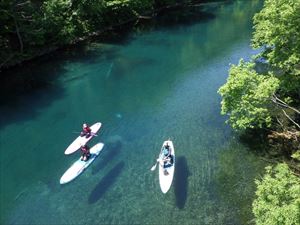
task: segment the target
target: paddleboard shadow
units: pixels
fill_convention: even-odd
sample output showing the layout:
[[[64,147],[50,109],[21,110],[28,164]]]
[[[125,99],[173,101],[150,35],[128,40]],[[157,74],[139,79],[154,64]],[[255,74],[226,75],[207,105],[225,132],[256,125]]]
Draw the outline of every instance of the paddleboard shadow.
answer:
[[[113,160],[120,154],[122,146],[122,144],[121,142],[117,142],[112,144],[110,143],[106,145],[106,149],[107,149],[103,154],[99,161],[92,169],[92,173],[93,175],[97,173],[104,168]]]
[[[174,179],[174,190],[176,201],[176,205],[179,209],[183,209],[185,205],[187,198],[188,182],[188,178],[190,175],[190,173],[188,167],[186,158],[183,156],[181,156],[177,158],[176,167],[176,171]]]
[[[101,180],[95,187],[89,196],[88,201],[89,204],[93,204],[97,202],[100,198],[104,196],[104,194],[108,191],[110,187],[114,184],[121,173],[123,168],[124,168],[125,163],[122,161],[121,161],[112,168]]]

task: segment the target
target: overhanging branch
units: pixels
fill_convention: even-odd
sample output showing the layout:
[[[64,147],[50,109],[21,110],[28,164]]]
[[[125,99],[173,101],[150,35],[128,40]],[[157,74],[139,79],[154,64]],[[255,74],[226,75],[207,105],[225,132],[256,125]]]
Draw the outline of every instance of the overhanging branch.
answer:
[[[282,109],[283,112],[286,117],[292,122],[300,129],[300,125],[297,123],[289,116],[288,115],[285,111],[285,110]]]
[[[300,111],[295,108],[290,106],[286,103],[280,99],[274,94],[273,95],[271,99],[274,103],[280,106],[288,108],[299,114],[300,114]]]

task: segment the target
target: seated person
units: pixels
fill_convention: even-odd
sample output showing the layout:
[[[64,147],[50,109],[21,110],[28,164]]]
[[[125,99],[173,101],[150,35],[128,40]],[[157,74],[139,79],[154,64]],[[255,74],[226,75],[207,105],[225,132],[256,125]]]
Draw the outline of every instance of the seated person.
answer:
[[[85,144],[86,145],[81,145],[81,153],[82,153],[81,157],[81,161],[87,161],[89,159],[90,155],[90,148]]]
[[[172,165],[172,161],[173,161],[172,159],[170,145],[169,147],[168,142],[164,147],[163,151],[163,155],[162,160],[164,168],[166,168]]]
[[[91,135],[91,129],[85,122],[83,125],[83,130],[80,135],[81,137],[86,136],[84,137],[89,138]]]

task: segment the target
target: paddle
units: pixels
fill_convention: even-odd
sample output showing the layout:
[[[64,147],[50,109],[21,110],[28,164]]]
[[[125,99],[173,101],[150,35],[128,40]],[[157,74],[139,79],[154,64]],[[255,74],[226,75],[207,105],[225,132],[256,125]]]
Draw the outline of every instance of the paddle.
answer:
[[[99,136],[97,134],[93,133],[91,133],[91,136]],[[81,132],[72,131],[74,132],[72,133],[80,134]]]
[[[151,171],[154,171],[156,169],[157,165],[158,161],[159,163],[159,158],[157,158],[155,165],[154,164],[151,168]],[[163,148],[163,146],[162,148],[159,155],[159,157],[162,152]],[[170,138],[169,139],[170,141]]]
[[[159,156],[156,161],[155,166],[154,164],[151,168],[151,171],[154,171],[156,168],[159,161],[159,158],[162,151],[162,148],[159,154]]]
[[[157,164],[159,161],[159,159],[157,159],[156,163],[154,163],[156,164],[151,167],[151,171],[154,171],[156,168]]]

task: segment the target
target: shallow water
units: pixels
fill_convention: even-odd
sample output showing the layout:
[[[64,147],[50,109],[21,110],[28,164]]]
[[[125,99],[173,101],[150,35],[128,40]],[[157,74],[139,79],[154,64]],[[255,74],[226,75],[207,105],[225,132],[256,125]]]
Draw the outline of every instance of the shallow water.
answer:
[[[30,66],[11,71],[19,76],[29,76],[33,79],[23,87],[2,99],[0,108],[1,148],[1,190],[0,194],[1,224],[246,224],[252,220],[251,205],[255,189],[254,180],[262,171],[263,165],[247,146],[239,141],[228,125],[224,123],[226,118],[220,115],[220,97],[216,91],[227,80],[229,63],[237,63],[240,58],[249,58],[253,52],[249,46],[251,35],[251,16],[261,8],[260,1],[239,1],[232,4],[215,4],[199,7],[185,17],[176,15],[160,17],[146,26],[141,26],[129,33],[122,33],[110,39],[103,39],[63,52],[59,52]],[[98,135],[89,144],[106,143],[103,151],[90,167],[74,181],[65,185],[59,185],[59,178],[79,156],[79,152],[69,156],[63,154],[66,147],[73,141],[83,122],[93,123],[99,120],[103,125]],[[158,180],[158,170],[151,172],[162,143],[169,138],[174,142],[177,158],[173,184],[166,196],[161,193]]]

